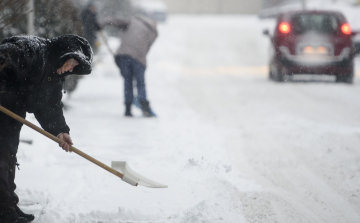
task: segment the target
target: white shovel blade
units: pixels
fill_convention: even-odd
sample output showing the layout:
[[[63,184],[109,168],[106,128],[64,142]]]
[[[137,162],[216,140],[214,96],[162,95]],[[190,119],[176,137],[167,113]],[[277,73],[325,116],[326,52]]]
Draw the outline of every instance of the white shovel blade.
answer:
[[[137,184],[148,187],[153,188],[167,188],[167,186],[156,182],[146,178],[135,172],[129,167],[125,161],[112,161],[111,166],[114,169],[120,172],[124,175],[122,179],[124,181],[134,186],[137,186]]]

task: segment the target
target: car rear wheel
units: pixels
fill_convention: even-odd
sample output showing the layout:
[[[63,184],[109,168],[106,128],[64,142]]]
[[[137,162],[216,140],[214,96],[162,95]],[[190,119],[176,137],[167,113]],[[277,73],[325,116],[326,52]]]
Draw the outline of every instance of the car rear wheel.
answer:
[[[272,78],[270,78],[276,82],[284,82],[285,78],[285,74],[283,73],[281,68],[278,66],[277,65],[273,71],[271,71],[270,76],[272,76]]]
[[[268,76],[270,80],[274,80],[274,76],[272,71],[271,70],[270,68],[269,72],[269,76]]]
[[[353,82],[354,75],[354,71],[352,70],[350,73],[346,74],[341,74],[336,76],[336,82],[352,84]]]

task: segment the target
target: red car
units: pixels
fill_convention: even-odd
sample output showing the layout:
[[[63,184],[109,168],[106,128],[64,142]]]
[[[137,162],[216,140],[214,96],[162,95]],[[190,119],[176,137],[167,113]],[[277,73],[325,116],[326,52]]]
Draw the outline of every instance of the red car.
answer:
[[[354,51],[351,37],[356,34],[351,29],[345,18],[340,12],[330,11],[294,11],[284,13],[279,15],[273,36],[271,37],[268,30],[263,31],[265,35],[269,35],[272,43],[271,57],[269,69],[269,75],[270,79],[280,82],[284,81],[284,75],[301,74],[317,74],[336,75],[336,82],[341,82],[352,83],[354,75],[354,63],[353,65]]]

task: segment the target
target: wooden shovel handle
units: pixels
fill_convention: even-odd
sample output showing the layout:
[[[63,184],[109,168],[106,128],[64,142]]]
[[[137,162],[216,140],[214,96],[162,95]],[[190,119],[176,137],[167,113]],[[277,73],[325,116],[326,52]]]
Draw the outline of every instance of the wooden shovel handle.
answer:
[[[0,105],[0,111],[4,113],[29,127],[45,136],[58,143],[60,143],[65,142],[46,131],[42,129],[28,121],[16,114],[7,109]],[[121,178],[123,177],[123,174],[108,166],[99,161],[85,153],[78,149],[72,146],[70,146],[70,150],[81,156],[86,159],[104,169],[117,176]]]

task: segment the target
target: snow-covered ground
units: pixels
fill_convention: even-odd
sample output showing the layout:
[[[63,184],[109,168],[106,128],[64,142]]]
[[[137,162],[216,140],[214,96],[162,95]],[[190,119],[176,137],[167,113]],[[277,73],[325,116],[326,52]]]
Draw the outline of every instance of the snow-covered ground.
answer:
[[[20,167],[16,179],[21,208],[36,215],[35,223],[109,223],[132,222],[172,222],[177,223],[222,222],[236,223],[247,222],[335,222],[359,222],[360,212],[360,80],[357,75],[354,85],[338,84],[331,78],[305,77],[281,84],[268,81],[267,74],[268,39],[261,34],[264,27],[272,26],[273,22],[258,20],[256,16],[170,16],[168,22],[159,26],[159,37],[149,56],[149,64],[146,76],[149,100],[158,118],[143,118],[140,111],[134,109],[135,118],[124,118],[123,91],[122,79],[112,57],[102,45],[92,74],[83,78],[70,99],[65,96],[65,102],[72,107],[65,112],[75,147],[109,165],[114,160],[127,160],[132,169],[149,178],[169,186],[166,190],[130,186],[116,177],[75,154],[65,153],[53,142],[24,126],[21,135],[21,139],[33,139],[33,145],[21,144],[18,153]],[[119,42],[111,37],[110,44],[114,49]],[[37,122],[31,114],[27,116],[28,121]]]

